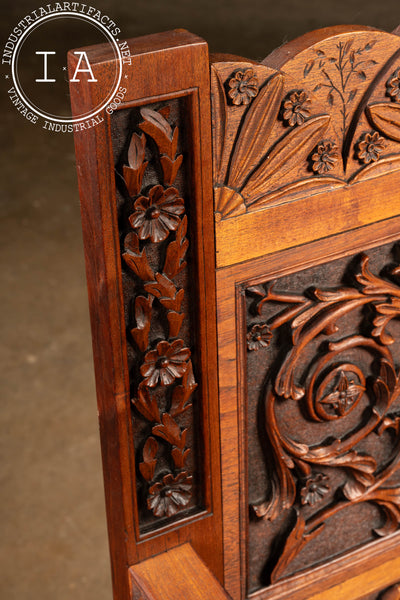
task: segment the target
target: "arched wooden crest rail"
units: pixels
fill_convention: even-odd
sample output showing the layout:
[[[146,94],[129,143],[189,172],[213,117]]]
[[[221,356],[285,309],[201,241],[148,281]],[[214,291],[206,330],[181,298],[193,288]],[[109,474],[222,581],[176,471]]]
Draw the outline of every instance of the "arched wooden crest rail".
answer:
[[[183,29],[128,41],[131,57],[124,99],[117,110],[93,128],[75,133],[90,306],[115,600],[189,598],[355,600],[400,598],[400,468],[400,263],[400,36],[365,27],[341,26],[312,32],[276,50],[261,63],[226,55],[208,57],[207,43]],[[105,89],[113,79],[116,63],[104,45],[86,49],[95,76]],[[83,93],[70,92],[75,114],[96,106],[102,93],[87,84]],[[76,55],[70,53],[70,69],[76,68]]]

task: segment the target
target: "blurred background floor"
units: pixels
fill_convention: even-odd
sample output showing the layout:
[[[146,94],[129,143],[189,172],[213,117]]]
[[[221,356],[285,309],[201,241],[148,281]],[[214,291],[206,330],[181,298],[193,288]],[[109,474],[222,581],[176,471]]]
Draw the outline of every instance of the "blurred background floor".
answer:
[[[53,134],[26,121],[10,103],[4,76],[0,99],[2,132],[0,251],[1,280],[0,293],[1,334],[0,357],[1,382],[0,495],[1,519],[0,576],[0,598],[7,600],[112,600],[92,359],[72,134]],[[133,37],[183,26],[205,38],[212,52],[226,52],[261,59],[277,46],[312,29],[335,24],[352,23],[375,26],[390,31],[400,23],[399,0],[348,0],[344,1],[256,0],[205,0],[192,1],[133,0],[119,3],[97,0],[93,5],[121,26],[123,37]],[[11,30],[22,17],[40,6],[39,2],[25,0],[6,5],[4,0],[0,42],[4,45]]]

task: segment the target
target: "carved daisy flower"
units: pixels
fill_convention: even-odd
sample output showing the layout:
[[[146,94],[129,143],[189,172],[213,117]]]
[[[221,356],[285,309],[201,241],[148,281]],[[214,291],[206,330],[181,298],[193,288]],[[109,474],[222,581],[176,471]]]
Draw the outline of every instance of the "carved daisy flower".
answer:
[[[144,362],[140,369],[141,375],[145,378],[142,384],[151,387],[155,387],[159,380],[162,386],[170,385],[175,379],[183,376],[187,369],[187,362],[191,354],[189,349],[183,347],[183,340],[176,340],[171,343],[167,341],[160,341],[157,345],[156,349],[148,352],[145,356]]]
[[[247,347],[249,351],[256,351],[264,347],[268,346],[272,337],[272,333],[269,328],[267,324],[254,324],[250,330],[247,334]]]
[[[315,476],[310,477],[306,480],[305,485],[301,490],[301,502],[303,506],[307,504],[311,506],[318,502],[329,492],[330,488],[327,484],[323,483],[328,479],[327,475],[318,472]]]
[[[314,172],[318,172],[320,174],[324,174],[328,172],[333,169],[338,159],[338,150],[337,146],[332,142],[328,141],[324,141],[317,145],[316,152],[312,155],[311,159],[313,163],[312,168]]]
[[[171,474],[165,475],[161,482],[156,483],[150,487],[147,502],[148,509],[151,510],[156,517],[161,517],[165,516],[170,517],[177,513],[180,509],[184,507],[189,503],[192,493],[192,476],[188,476],[186,471],[180,473],[175,477]]]
[[[358,144],[358,150],[357,155],[360,161],[368,164],[374,161],[378,161],[380,155],[384,149],[384,139],[380,137],[378,131],[371,131],[373,132],[363,134],[361,139]]]
[[[398,68],[387,82],[387,87],[388,93],[394,101],[400,102],[400,68]]]
[[[309,108],[311,104],[311,101],[305,91],[298,92],[294,92],[290,94],[288,99],[284,102],[283,106],[284,110],[283,114],[283,118],[290,126],[301,125],[310,114]]]
[[[184,213],[184,200],[179,197],[179,193],[177,189],[171,187],[164,191],[162,185],[156,185],[150,189],[149,197],[141,196],[136,200],[134,205],[135,211],[129,218],[132,228],[138,230],[139,239],[144,240],[150,238],[153,243],[161,242],[166,239],[170,231],[176,230],[180,222],[180,215]]]
[[[248,69],[245,71],[237,71],[229,81],[229,87],[231,88],[228,93],[234,105],[249,104],[254,97],[258,94],[258,79],[253,69]]]

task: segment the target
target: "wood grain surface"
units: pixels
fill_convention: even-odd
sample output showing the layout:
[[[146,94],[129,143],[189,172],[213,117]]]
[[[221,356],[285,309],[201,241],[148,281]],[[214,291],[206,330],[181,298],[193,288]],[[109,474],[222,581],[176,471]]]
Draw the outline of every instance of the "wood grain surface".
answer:
[[[337,26],[310,33],[279,48],[260,63],[231,55],[215,55],[210,68],[206,42],[181,30],[128,41],[132,60],[124,101],[116,113],[91,130],[75,134],[92,326],[115,600],[183,597],[281,600],[392,597],[399,579],[400,494],[397,467],[400,459],[399,362],[399,252],[396,243],[400,238],[400,36],[360,26]],[[107,88],[115,65],[103,46],[87,50],[96,75]],[[98,99],[87,91],[72,98],[75,112],[95,105]]]

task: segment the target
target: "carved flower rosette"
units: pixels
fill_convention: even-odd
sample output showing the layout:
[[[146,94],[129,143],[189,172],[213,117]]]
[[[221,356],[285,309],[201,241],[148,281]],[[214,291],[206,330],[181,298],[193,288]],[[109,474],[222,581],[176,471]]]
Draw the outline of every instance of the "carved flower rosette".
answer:
[[[259,407],[260,439],[267,467],[267,486],[262,500],[252,503],[253,519],[282,524],[282,515],[286,515],[291,525],[276,536],[275,560],[268,562],[270,582],[274,582],[291,573],[311,541],[322,533],[332,519],[336,524],[352,514],[351,509],[367,504],[375,507],[373,531],[369,531],[370,538],[383,537],[396,531],[400,523],[400,409],[399,350],[398,345],[400,306],[399,268],[386,268],[385,276],[378,275],[369,267],[369,256],[363,255],[358,261],[358,267],[350,286],[327,289],[321,287],[309,288],[302,294],[280,291],[281,281],[247,287],[248,320],[263,319],[275,339],[276,356],[272,347],[261,348],[257,353],[248,353],[248,360],[255,360],[264,352],[263,362],[269,364]]]
[[[187,237],[188,222],[184,196],[181,191],[183,178],[179,176],[183,159],[178,128],[170,124],[170,105],[165,105],[157,110],[151,105],[132,112],[134,128],[130,128],[127,143],[121,155],[122,168],[117,168],[117,176],[124,203],[120,217],[124,224],[121,243],[126,312],[128,353],[130,358],[131,386],[138,492],[142,499],[139,504],[142,514],[140,519],[145,525],[161,519],[173,517],[178,513],[193,506],[193,464],[191,455],[192,425],[192,397],[196,387],[191,358],[189,318],[187,312],[189,306],[186,257],[189,244]]]

